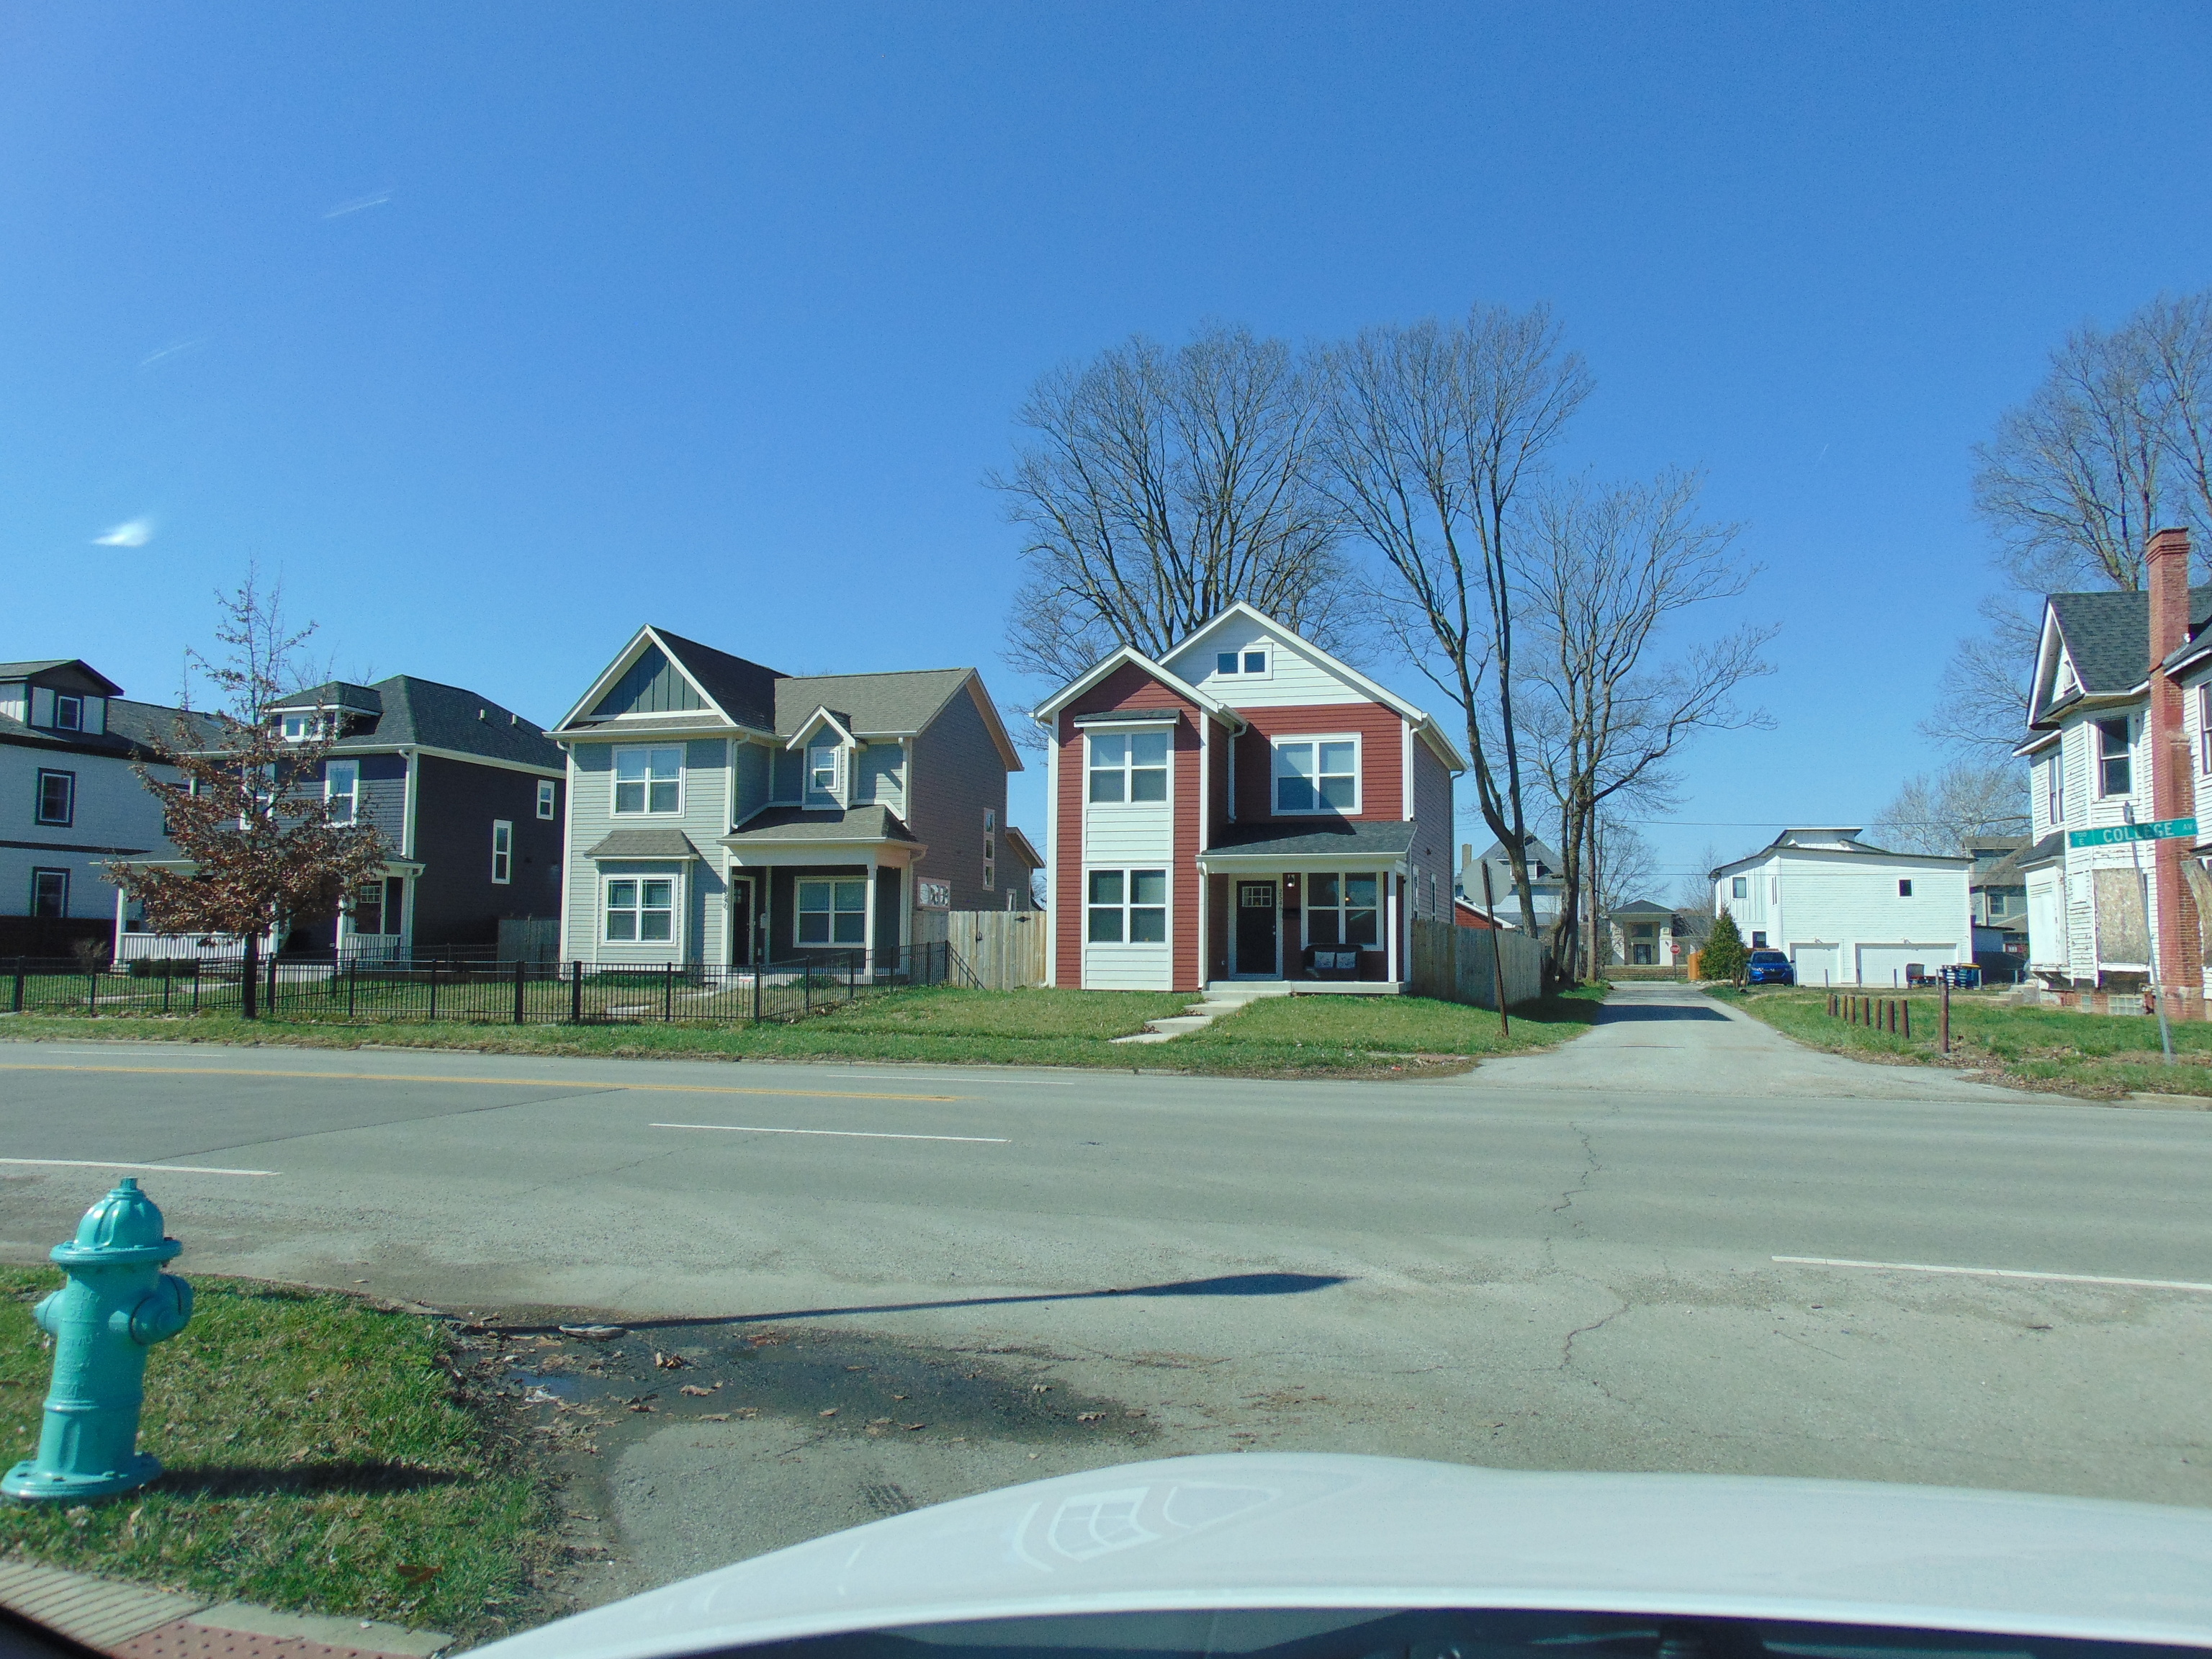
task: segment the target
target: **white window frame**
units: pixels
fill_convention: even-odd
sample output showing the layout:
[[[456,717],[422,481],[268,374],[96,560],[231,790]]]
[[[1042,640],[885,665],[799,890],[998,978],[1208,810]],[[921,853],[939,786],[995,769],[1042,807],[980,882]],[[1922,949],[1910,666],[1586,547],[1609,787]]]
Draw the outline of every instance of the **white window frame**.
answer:
[[[359,820],[360,763],[353,760],[331,760],[325,766],[325,796],[331,823],[340,824],[354,824]],[[344,817],[337,816],[334,804],[342,799],[346,803]],[[349,786],[342,791],[334,787],[342,773]]]
[[[278,733],[286,742],[301,743],[315,740],[321,737],[325,722],[320,711],[283,711],[278,717]]]
[[[803,790],[805,794],[838,797],[845,769],[842,744],[833,741],[826,744],[810,742],[804,750],[805,770]],[[823,769],[817,757],[827,755],[828,783],[818,781]]]
[[[600,911],[602,942],[623,946],[676,945],[676,917],[679,908],[678,878],[672,874],[647,873],[641,874],[610,873],[603,876]],[[646,934],[647,918],[664,915],[668,917],[666,933],[655,937]],[[613,918],[619,914],[632,917],[632,933],[626,938],[614,930]],[[667,904],[647,904],[649,887],[658,884],[667,888]],[[617,889],[630,889],[627,895],[618,894]],[[626,902],[617,904],[617,897],[626,897]]]
[[[65,867],[34,867],[31,872],[28,915],[38,919],[42,914],[39,908],[41,878],[59,877],[59,908],[53,919],[66,919],[69,915],[71,881],[70,870]]]
[[[1166,726],[1133,726],[1128,728],[1085,731],[1085,802],[1087,808],[1115,807],[1157,810],[1168,805],[1173,795],[1174,753],[1173,728]],[[1134,746],[1139,741],[1156,738],[1164,744],[1164,754],[1159,763],[1139,765]],[[1135,799],[1139,775],[1161,775],[1161,793],[1158,797]],[[1101,744],[1119,744],[1122,758],[1115,764],[1098,765]],[[1118,777],[1117,794],[1102,799],[1095,793],[1099,778]]]
[[[33,799],[34,823],[49,827],[72,827],[74,823],[75,797],[76,777],[75,772],[61,769],[40,768],[37,769]],[[65,785],[64,812],[58,817],[50,815],[47,807],[47,783],[50,779],[62,780]]]
[[[866,895],[868,884],[865,877],[822,877],[799,878],[793,883],[794,922],[793,945],[801,948],[852,948],[866,945]],[[810,939],[806,937],[811,916],[821,918],[823,938]],[[860,905],[855,908],[841,902],[854,889],[860,895]],[[810,889],[817,889],[825,903],[820,906],[809,905]],[[839,924],[848,921],[854,931],[851,938],[838,938]]]
[[[1305,947],[1327,951],[1382,951],[1386,948],[1383,918],[1388,902],[1388,876],[1371,871],[1322,871],[1301,872],[1301,931]],[[1346,883],[1357,878],[1374,882],[1374,902],[1364,905],[1351,904]],[[1350,930],[1347,917],[1366,914],[1373,918],[1374,937],[1368,940],[1349,940],[1346,936]],[[1320,941],[1313,936],[1313,917],[1322,913],[1334,917],[1338,939],[1334,943]],[[1336,884],[1334,903],[1316,903],[1316,878],[1333,879]]]
[[[57,693],[54,699],[53,730],[81,732],[84,730],[83,717],[85,699],[81,695]]]
[[[2091,722],[2093,755],[2100,799],[2114,799],[2134,794],[2134,757],[2135,725],[2131,717],[2124,715]],[[2118,759],[2128,766],[2128,787],[2119,790],[2108,788],[2109,764]],[[2120,726],[2125,732],[2120,750],[2116,755],[2106,750],[2107,726]]]
[[[542,821],[552,821],[556,816],[556,783],[555,780],[545,779],[538,781],[536,804],[536,817]]]
[[[682,817],[685,781],[685,745],[680,742],[674,744],[623,745],[614,747],[611,758],[612,778],[611,811],[615,817]],[[653,755],[675,754],[678,762],[672,780],[655,775],[652,769]],[[625,781],[621,774],[624,757],[641,755],[646,757],[646,771],[636,779]],[[655,788],[671,781],[674,787],[674,805],[658,809],[653,804]],[[622,793],[626,784],[642,788],[640,807],[626,809],[622,805]]]
[[[1339,817],[1357,817],[1362,810],[1364,748],[1358,733],[1286,733],[1270,738],[1270,814],[1275,817],[1313,816]],[[1326,779],[1348,775],[1342,771],[1321,772],[1321,751],[1322,745],[1349,744],[1352,748],[1352,803],[1348,805],[1323,804],[1321,787]],[[1284,773],[1283,762],[1285,750],[1298,748],[1310,750],[1315,770],[1304,775],[1311,786],[1314,805],[1303,808],[1282,806],[1282,782],[1300,775]]]
[[[1219,678],[1235,678],[1242,681],[1271,679],[1273,658],[1272,646],[1265,641],[1216,652],[1213,676]],[[1259,659],[1259,667],[1250,665],[1255,657]]]
[[[1742,876],[1736,876],[1729,878],[1731,885],[1730,890],[1732,898],[1741,900],[1747,898],[1748,893],[1748,878]]]
[[[1084,886],[1085,946],[1117,945],[1150,948],[1170,946],[1171,881],[1168,869],[1148,866],[1103,866],[1086,869]],[[1140,912],[1149,929],[1156,915],[1160,935],[1156,939],[1133,939]],[[1112,917],[1113,935],[1106,939],[1095,936],[1101,918]],[[1144,896],[1139,896],[1139,878],[1146,879]]]
[[[981,884],[986,890],[995,890],[995,866],[997,845],[996,808],[988,806],[983,809],[984,830],[984,843]]]
[[[514,825],[511,820],[492,820],[491,881],[493,884],[511,884],[514,858]]]
[[[2061,743],[2053,748],[2046,763],[2046,821],[2054,826],[2065,822],[2064,778],[2064,751],[2062,736]],[[2207,746],[2208,763],[2212,763],[2212,746]]]

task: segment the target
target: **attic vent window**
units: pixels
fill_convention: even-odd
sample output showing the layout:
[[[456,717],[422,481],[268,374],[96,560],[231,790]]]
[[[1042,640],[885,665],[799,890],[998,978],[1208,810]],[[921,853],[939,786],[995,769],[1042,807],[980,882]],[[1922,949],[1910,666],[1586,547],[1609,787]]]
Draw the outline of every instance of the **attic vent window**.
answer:
[[[1267,672],[1268,655],[1264,647],[1241,651],[1228,651],[1217,653],[1217,676],[1263,676]]]
[[[1912,896],[1912,881],[1908,878],[1902,878],[1898,881],[1898,896],[1902,898],[1909,898]]]
[[[58,729],[66,731],[80,731],[82,727],[82,700],[80,696],[58,694],[55,699],[54,726]]]

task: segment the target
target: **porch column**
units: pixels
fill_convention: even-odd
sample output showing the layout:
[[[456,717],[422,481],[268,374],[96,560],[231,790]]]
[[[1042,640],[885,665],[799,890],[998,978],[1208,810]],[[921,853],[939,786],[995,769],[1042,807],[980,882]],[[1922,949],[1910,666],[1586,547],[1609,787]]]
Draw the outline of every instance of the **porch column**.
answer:
[[[864,957],[867,980],[872,984],[876,971],[875,929],[878,866],[875,854],[872,851],[866,865],[866,908],[864,918]]]
[[[1400,926],[1399,878],[1395,873],[1386,873],[1383,878],[1387,896],[1387,921],[1386,982],[1395,983],[1400,980],[1401,943],[1399,935]]]

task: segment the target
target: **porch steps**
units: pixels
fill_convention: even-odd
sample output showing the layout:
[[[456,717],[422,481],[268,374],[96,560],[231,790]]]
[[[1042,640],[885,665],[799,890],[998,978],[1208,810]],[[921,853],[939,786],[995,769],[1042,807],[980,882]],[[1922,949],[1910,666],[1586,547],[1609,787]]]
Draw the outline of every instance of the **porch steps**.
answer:
[[[1283,981],[1246,982],[1218,981],[1207,986],[1204,1000],[1189,1006],[1183,1015],[1148,1020],[1146,1030],[1111,1040],[1119,1043],[1159,1043],[1203,1028],[1222,1016],[1237,1011],[1259,998],[1291,994],[1291,986]]]

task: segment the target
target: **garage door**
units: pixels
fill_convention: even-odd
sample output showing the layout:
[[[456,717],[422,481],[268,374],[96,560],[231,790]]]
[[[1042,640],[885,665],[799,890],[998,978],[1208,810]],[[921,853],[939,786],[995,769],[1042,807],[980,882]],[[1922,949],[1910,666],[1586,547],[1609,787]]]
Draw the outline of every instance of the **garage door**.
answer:
[[[1840,981],[1840,947],[1833,944],[1794,944],[1790,948],[1798,984],[1816,988]]]
[[[1902,986],[1906,982],[1906,970],[1910,964],[1918,964],[1930,975],[1941,965],[1954,961],[1957,950],[1954,943],[1888,945],[1867,945],[1858,948],[1859,980],[1863,985],[1884,987]]]

